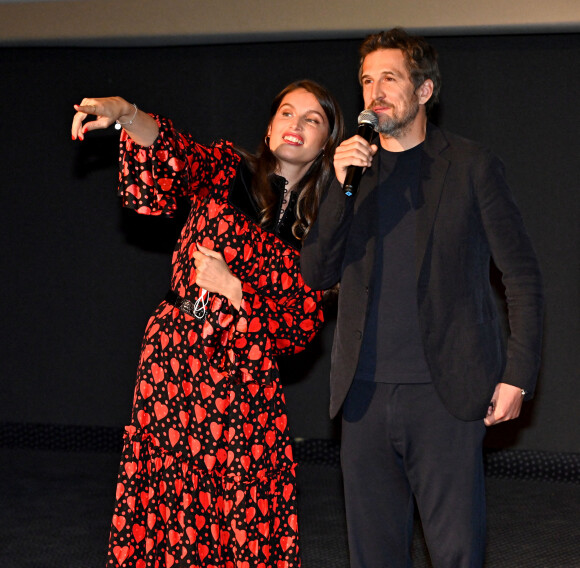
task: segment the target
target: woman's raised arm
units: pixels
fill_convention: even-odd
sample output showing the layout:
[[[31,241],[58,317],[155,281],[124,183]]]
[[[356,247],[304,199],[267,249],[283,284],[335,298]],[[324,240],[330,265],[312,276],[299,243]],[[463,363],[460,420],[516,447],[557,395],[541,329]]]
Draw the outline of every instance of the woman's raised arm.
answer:
[[[73,140],[83,140],[86,133],[92,130],[107,128],[117,121],[134,141],[141,146],[149,146],[154,143],[158,135],[159,129],[155,120],[148,114],[138,109],[136,105],[131,103],[120,97],[108,97],[106,98],[84,98],[80,105],[74,105],[76,112],[73,118],[71,132]],[[94,115],[96,119],[85,122],[86,117]]]

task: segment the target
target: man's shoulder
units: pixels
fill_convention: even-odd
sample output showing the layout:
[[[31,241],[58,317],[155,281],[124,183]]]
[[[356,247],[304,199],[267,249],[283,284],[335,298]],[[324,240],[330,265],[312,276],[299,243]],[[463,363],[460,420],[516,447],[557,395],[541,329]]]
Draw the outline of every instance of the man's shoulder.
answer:
[[[471,153],[488,152],[490,151],[485,145],[478,141],[471,139],[459,134],[433,124],[429,122],[427,130],[427,138],[438,145],[447,145],[452,150],[459,150]]]
[[[476,161],[477,162],[482,161],[487,162],[498,158],[491,149],[479,141],[473,140],[435,125],[429,123],[426,141],[431,151],[438,153],[451,161],[458,160]]]

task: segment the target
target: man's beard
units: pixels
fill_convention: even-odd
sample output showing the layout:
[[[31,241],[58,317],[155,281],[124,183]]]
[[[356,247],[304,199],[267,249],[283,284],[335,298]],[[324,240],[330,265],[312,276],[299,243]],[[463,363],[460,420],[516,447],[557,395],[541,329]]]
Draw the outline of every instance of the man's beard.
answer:
[[[402,116],[395,116],[391,117],[387,115],[381,114],[379,116],[379,124],[376,130],[381,134],[389,136],[393,138],[398,138],[405,134],[415,119],[419,111],[419,106],[418,97],[414,94],[406,111]]]

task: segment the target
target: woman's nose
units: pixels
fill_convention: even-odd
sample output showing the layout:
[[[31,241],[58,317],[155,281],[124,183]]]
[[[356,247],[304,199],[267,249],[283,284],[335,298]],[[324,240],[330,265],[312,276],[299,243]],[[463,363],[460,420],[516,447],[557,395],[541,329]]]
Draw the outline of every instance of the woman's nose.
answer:
[[[291,127],[295,130],[301,130],[303,126],[304,120],[300,117],[294,117],[292,121]]]

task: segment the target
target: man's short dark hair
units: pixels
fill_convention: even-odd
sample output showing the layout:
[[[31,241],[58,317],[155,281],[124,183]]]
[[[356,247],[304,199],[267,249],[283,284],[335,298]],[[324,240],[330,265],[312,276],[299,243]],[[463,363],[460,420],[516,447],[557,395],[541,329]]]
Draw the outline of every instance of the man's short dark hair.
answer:
[[[438,58],[436,50],[421,37],[409,35],[403,28],[393,28],[393,29],[369,35],[363,42],[359,49],[360,58],[359,81],[361,77],[363,62],[367,55],[378,50],[389,49],[399,49],[403,52],[410,76],[416,90],[429,78],[433,83],[433,94],[426,104],[427,111],[437,102],[441,86],[441,77],[438,64]]]

